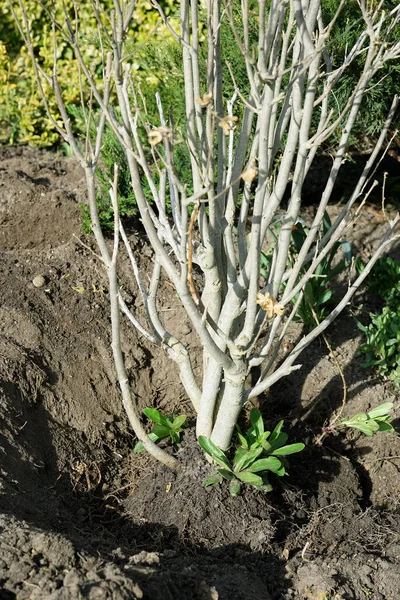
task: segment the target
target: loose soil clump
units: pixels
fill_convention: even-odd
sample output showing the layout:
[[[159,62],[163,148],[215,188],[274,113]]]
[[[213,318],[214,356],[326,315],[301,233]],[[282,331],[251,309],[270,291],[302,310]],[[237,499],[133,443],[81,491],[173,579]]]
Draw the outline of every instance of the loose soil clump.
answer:
[[[394,600],[400,597],[400,444],[398,435],[379,435],[371,441],[354,431],[326,438],[321,447],[314,443],[323,426],[341,405],[343,393],[339,372],[321,339],[302,356],[302,370],[278,383],[260,406],[268,427],[283,417],[290,441],[304,441],[307,449],[290,459],[289,477],[273,480],[274,490],[265,496],[245,487],[238,498],[231,498],[226,484],[204,489],[200,483],[211,469],[195,441],[193,427],[188,428],[176,453],[183,468],[177,473],[170,472],[144,454],[133,455],[134,438],[123,413],[110,350],[110,330],[106,272],[96,256],[92,238],[81,234],[79,204],[85,200],[83,174],[74,161],[28,148],[2,148],[0,175],[0,520],[0,600],[102,598],[167,600],[314,599]],[[127,326],[122,338],[129,376],[140,407],[153,406],[167,413],[177,410],[192,420],[193,414],[181,388],[177,371],[161,350],[150,346]],[[348,311],[328,333],[349,385],[346,415],[367,410],[383,401],[392,401],[399,416],[399,398],[390,385],[363,371],[356,353],[360,335]],[[192,349],[198,344],[171,288],[165,285],[163,302],[167,323]],[[373,210],[361,217],[361,228],[354,243],[365,254],[385,223],[377,224]],[[139,247],[144,271],[152,258],[141,230],[130,228],[131,241]],[[123,292],[129,305],[141,306],[134,284]],[[128,268],[124,257],[120,268]]]

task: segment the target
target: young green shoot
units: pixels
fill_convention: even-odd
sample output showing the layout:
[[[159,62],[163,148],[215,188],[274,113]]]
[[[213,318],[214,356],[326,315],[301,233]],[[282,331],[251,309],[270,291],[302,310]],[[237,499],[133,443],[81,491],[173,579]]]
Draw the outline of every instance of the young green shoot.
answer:
[[[345,428],[350,428],[357,429],[369,437],[374,436],[378,431],[391,433],[395,431],[392,425],[391,426],[392,417],[389,413],[393,407],[393,403],[386,402],[367,413],[359,413],[351,417],[343,419],[343,420],[336,424],[325,427],[322,430],[325,434]]]
[[[273,473],[278,476],[283,476],[287,473],[285,456],[299,452],[304,449],[304,443],[285,445],[288,437],[282,430],[283,420],[279,422],[272,432],[264,430],[264,424],[261,414],[257,409],[253,408],[250,415],[251,426],[244,436],[237,425],[237,429],[240,445],[237,449],[232,460],[206,436],[200,436],[198,441],[202,448],[213,460],[219,467],[203,481],[202,486],[206,487],[221,482],[224,478],[230,482],[230,492],[232,496],[238,496],[243,483],[248,484],[262,492],[268,492],[273,489],[268,477],[269,472]]]
[[[170,437],[172,444],[179,444],[181,434],[184,429],[184,425],[186,421],[186,416],[181,415],[176,417],[173,414],[168,417],[164,416],[161,412],[153,408],[145,408],[143,412],[154,424],[152,431],[149,436],[152,441],[156,443],[161,440]],[[135,446],[133,452],[138,453],[144,449],[143,443],[139,442]]]

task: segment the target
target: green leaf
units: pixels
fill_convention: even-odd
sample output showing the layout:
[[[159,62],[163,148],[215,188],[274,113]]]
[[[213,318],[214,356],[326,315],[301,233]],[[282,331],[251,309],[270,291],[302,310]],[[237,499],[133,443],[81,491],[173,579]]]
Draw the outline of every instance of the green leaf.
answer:
[[[199,436],[198,441],[200,445],[206,453],[210,456],[219,464],[223,467],[226,467],[230,471],[232,471],[229,461],[223,451],[219,448],[208,438],[204,436]]]
[[[273,455],[280,456],[284,456],[292,454],[299,452],[303,450],[305,446],[303,443],[294,443],[296,444],[292,444],[279,448],[278,448],[272,452]]]
[[[262,416],[259,410],[253,407],[250,413],[250,420],[256,434],[256,437],[259,438],[263,435],[264,431],[264,425]]]
[[[349,427],[355,428],[359,430],[366,435],[370,437],[372,437],[374,433],[374,431],[370,426],[370,422],[366,423],[360,422],[356,422],[346,425]]]
[[[280,432],[276,438],[271,444],[271,449],[274,450],[284,445],[288,439],[288,435],[286,433],[282,432]]]
[[[257,445],[262,445],[262,446],[264,449],[267,453],[271,446],[268,440],[268,436],[269,437],[271,432],[269,431],[265,431],[264,433],[256,442]]]
[[[262,446],[264,450],[266,453],[270,453],[270,452],[272,448],[271,444],[267,441],[264,441],[262,444]]]
[[[261,477],[255,474],[248,471],[243,471],[241,472],[236,474],[238,479],[239,479],[245,483],[247,483],[253,485],[262,485],[263,481]]]
[[[175,430],[176,430],[182,427],[186,420],[186,416],[182,415],[175,418],[172,424],[172,428]]]
[[[355,319],[356,323],[358,328],[365,333],[368,333],[368,328],[362,324],[359,320]]]
[[[284,423],[284,420],[281,420],[277,425],[274,430],[273,430],[269,439],[269,443],[272,445],[278,437],[280,433]]]
[[[244,449],[248,449],[248,445],[247,440],[238,430],[237,434],[238,433],[239,440],[241,445]]]
[[[369,419],[367,423],[370,428],[374,431],[378,431],[379,429],[379,422],[372,419]]]
[[[230,484],[230,492],[231,496],[235,497],[240,493],[241,485],[240,481],[236,480],[238,479],[233,479]]]
[[[393,403],[389,402],[387,402],[380,405],[374,409],[369,412],[368,411],[368,416],[372,419],[383,416],[387,415],[393,407]]]
[[[171,435],[173,433],[172,432],[171,428],[165,425],[156,423],[153,428],[153,432],[157,435],[159,439],[162,439]]]
[[[202,483],[202,487],[207,487],[221,482],[222,480],[222,476],[218,473],[217,472],[210,475],[204,479]]]
[[[281,465],[281,468],[274,473],[279,476],[280,476],[280,477],[285,475],[286,474],[286,470],[284,465]]]
[[[247,471],[255,473],[268,470],[273,472],[277,472],[281,467],[281,461],[277,458],[271,456],[266,458],[262,458],[256,461],[251,465],[247,469]]]
[[[379,417],[375,417],[373,420],[377,422],[388,422],[388,423],[392,421],[392,416],[390,415],[386,415]]]
[[[167,420],[157,409],[151,408],[145,408],[144,410],[143,408],[143,413],[151,420],[156,423],[167,426]]]
[[[246,456],[249,451],[249,449],[247,448],[239,447],[236,451],[233,460],[233,465],[236,466],[236,465],[240,459],[244,456]]]
[[[178,444],[180,441],[180,432],[171,430],[169,434],[171,439],[171,442],[174,444]]]
[[[390,423],[383,421],[379,421],[379,431],[386,432],[394,432],[394,428],[393,427]]]
[[[317,304],[317,305],[321,306],[320,305],[324,304],[329,301],[332,296],[332,291],[331,289],[327,289],[318,297]]]
[[[254,462],[257,457],[264,451],[261,445],[259,445],[246,452],[238,458],[235,464],[236,455],[234,461],[234,470],[236,474],[240,471],[245,469]]]
[[[133,453],[137,454],[138,453],[144,449],[142,442],[138,442],[135,446],[133,450]],[[152,432],[147,436],[154,442],[160,441],[159,440],[160,438]]]
[[[326,233],[330,229],[331,225],[331,221],[329,215],[327,211],[325,211],[323,217],[323,232]]]
[[[388,347],[395,346],[398,342],[397,338],[394,338],[386,341],[386,346]],[[397,349],[396,348],[392,348],[390,349],[394,351],[393,352]]]
[[[349,421],[360,422],[364,422],[368,421],[368,417],[366,413],[358,413],[350,419],[349,420]]]
[[[263,483],[263,484],[259,486],[255,486],[257,490],[258,490],[263,493],[267,493],[271,491],[272,491],[273,488],[271,484],[268,483],[268,484]]]
[[[222,477],[230,481],[234,478],[234,474],[226,469],[220,468],[221,469],[217,469],[217,472],[221,474]]]

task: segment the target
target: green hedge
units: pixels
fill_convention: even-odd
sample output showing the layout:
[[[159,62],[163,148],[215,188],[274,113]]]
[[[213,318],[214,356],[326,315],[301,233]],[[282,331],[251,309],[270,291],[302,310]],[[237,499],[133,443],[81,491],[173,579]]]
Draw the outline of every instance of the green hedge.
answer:
[[[41,102],[29,54],[15,23],[7,0],[0,0],[0,143],[23,144],[42,146],[52,146],[59,141],[59,137],[49,121]],[[31,35],[36,55],[40,58],[42,67],[51,75],[53,61],[52,34],[50,20],[42,4],[34,0],[23,0],[32,25]],[[96,21],[90,0],[80,0],[79,5],[79,28],[81,47],[84,58],[88,61],[101,83],[101,52],[98,40]],[[78,106],[80,102],[79,81],[79,72],[72,48],[59,36],[58,51],[58,66],[60,86],[67,106]],[[151,36],[161,37],[165,36],[158,14],[147,0],[139,0],[135,11],[132,32],[133,47],[138,49]],[[106,15],[113,6],[113,0],[102,0],[103,9],[102,14]],[[62,0],[55,0],[55,8],[63,24]],[[57,114],[56,105],[51,91],[45,87],[49,98],[51,109]],[[71,18],[74,18],[73,0],[66,0],[66,6]],[[170,11],[173,0],[165,0],[163,4],[166,12]],[[14,2],[17,11],[19,11],[16,1]]]

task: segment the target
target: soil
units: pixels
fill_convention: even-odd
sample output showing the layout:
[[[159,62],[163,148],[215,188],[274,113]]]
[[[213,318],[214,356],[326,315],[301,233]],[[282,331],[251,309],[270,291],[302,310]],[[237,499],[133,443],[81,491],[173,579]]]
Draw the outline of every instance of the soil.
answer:
[[[342,404],[343,390],[340,374],[322,339],[315,342],[302,357],[302,370],[279,382],[260,404],[266,423],[271,426],[283,417],[291,441],[304,441],[307,449],[290,459],[290,476],[274,482],[274,491],[264,496],[244,487],[239,497],[231,498],[225,485],[202,488],[200,482],[210,469],[194,440],[193,428],[188,428],[176,453],[183,468],[174,474],[144,455],[131,453],[135,442],[122,409],[111,356],[106,276],[90,237],[81,233],[79,204],[85,201],[83,174],[73,160],[27,148],[0,148],[0,599],[96,599],[297,600],[397,600],[400,596],[400,444],[399,434],[381,434],[372,440],[354,431],[325,438],[320,446],[314,441]],[[364,370],[357,352],[361,337],[351,312],[372,311],[375,301],[361,292],[327,334],[347,380],[346,415],[364,411],[385,401],[393,401],[396,427],[400,413],[399,395],[389,383]],[[152,406],[193,416],[176,371],[161,349],[154,348],[128,327],[122,337],[129,375],[140,408]],[[353,242],[361,254],[368,254],[386,226],[373,206],[362,215]],[[171,289],[165,285],[163,303],[167,323],[191,347],[197,343]],[[140,251],[143,270],[152,257],[141,232],[132,225],[129,235]],[[126,302],[139,305],[134,287],[124,290]],[[292,336],[302,333],[294,327]]]

